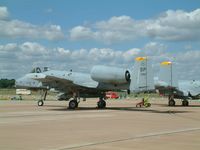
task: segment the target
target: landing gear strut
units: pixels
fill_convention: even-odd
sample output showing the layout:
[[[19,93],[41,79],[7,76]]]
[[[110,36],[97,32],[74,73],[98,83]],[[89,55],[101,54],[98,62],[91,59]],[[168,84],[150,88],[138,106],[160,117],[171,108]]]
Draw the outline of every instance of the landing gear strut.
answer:
[[[43,106],[44,104],[45,99],[46,101],[47,91],[48,90],[43,90],[41,95],[41,99],[40,100],[39,99],[37,103],[38,105],[39,106]]]
[[[106,102],[103,98],[99,98],[99,101],[97,103],[97,107],[100,109],[102,109],[106,107]]]

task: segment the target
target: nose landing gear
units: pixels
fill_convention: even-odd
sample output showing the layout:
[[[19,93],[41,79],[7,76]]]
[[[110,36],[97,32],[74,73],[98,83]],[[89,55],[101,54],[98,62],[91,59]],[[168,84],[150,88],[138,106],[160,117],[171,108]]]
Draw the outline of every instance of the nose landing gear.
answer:
[[[45,99],[46,101],[47,91],[48,90],[42,90],[41,98],[42,99],[38,100],[37,105],[39,106],[43,106],[44,104]]]

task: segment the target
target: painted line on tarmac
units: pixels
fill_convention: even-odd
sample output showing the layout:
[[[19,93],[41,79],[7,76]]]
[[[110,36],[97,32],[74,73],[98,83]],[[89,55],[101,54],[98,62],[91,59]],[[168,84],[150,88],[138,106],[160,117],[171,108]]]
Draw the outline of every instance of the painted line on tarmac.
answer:
[[[168,131],[162,132],[152,133],[136,136],[131,137],[127,138],[118,139],[114,140],[111,140],[99,142],[90,143],[79,145],[75,145],[68,147],[55,149],[58,150],[66,150],[75,149],[87,147],[99,145],[113,143],[117,142],[121,142],[131,140],[133,140],[147,138],[159,136],[164,136],[176,134],[181,133],[191,132],[198,131],[200,130],[200,128],[190,128],[186,129],[178,130]]]
[[[60,113],[56,112],[57,113],[52,112],[48,111],[50,112],[37,112],[33,111],[29,112],[30,111],[22,112],[6,113],[4,113],[0,114],[0,119],[3,118],[11,118],[30,117],[45,116],[53,116],[66,115],[66,116],[70,115],[85,114],[90,114],[91,112],[94,113],[103,114],[107,114],[107,111],[96,111],[98,112],[90,111],[84,111],[86,112],[81,111],[77,111],[71,110],[73,111],[67,111],[63,113],[64,112]]]
[[[69,115],[63,115],[59,114],[61,115],[47,116],[49,117],[45,116],[38,116],[33,118],[27,117],[23,118],[23,117],[19,119],[20,118],[8,118],[0,119],[0,125],[5,125],[9,124],[14,125],[14,124],[31,123],[35,122],[38,123],[40,121],[51,121],[60,120],[64,119],[69,121],[71,119],[84,119],[91,118],[89,119],[95,118],[93,119],[98,118],[109,118],[115,116],[111,114],[85,114]]]

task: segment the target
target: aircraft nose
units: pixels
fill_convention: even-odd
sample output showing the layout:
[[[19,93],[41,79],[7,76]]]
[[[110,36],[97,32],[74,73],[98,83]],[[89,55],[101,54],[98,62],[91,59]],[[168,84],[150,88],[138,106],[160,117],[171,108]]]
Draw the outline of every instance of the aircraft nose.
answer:
[[[15,80],[15,87],[19,87],[22,86],[23,82],[21,81],[24,79],[21,78],[19,78]]]

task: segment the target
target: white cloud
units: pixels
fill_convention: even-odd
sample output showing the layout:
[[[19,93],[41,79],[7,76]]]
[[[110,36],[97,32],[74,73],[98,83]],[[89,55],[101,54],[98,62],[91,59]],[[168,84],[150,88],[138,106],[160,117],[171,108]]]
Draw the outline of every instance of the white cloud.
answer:
[[[139,56],[137,55],[141,54],[141,50],[137,48],[133,48],[133,49],[128,50],[123,53],[123,58],[128,62],[130,62],[134,60],[134,57],[132,56]]]
[[[200,23],[200,9],[196,9],[196,10],[189,12],[187,12],[180,10],[175,11],[169,10],[162,14],[161,16],[154,20],[149,20],[149,26],[147,26],[147,35],[158,39],[166,40],[170,40],[174,41],[179,40],[196,40],[200,39],[200,34],[199,36],[200,31],[199,27]]]
[[[37,55],[46,55],[48,52],[48,50],[43,46],[37,43],[33,42],[26,42],[20,45],[19,46],[20,50],[22,51],[23,55],[32,55],[30,56]]]
[[[5,45],[0,45],[0,51],[12,51],[16,49],[17,48],[17,44],[15,43],[9,43]]]
[[[74,27],[71,31],[70,29],[70,39],[73,40],[80,39],[84,40],[87,39],[94,38],[94,33],[90,30],[91,29],[86,27],[80,26],[76,26],[78,27]]]
[[[199,68],[200,64],[199,57],[200,59],[200,50],[189,50],[191,51],[187,51],[184,53],[178,53],[174,59],[175,61],[175,63],[177,70],[176,70],[179,74],[179,78],[182,79],[189,79],[187,78],[191,79],[200,80],[200,72]]]
[[[186,12],[181,10],[173,11],[174,10],[169,10],[163,13],[159,16],[155,18],[143,20],[135,20],[128,16],[111,17],[109,20],[96,22],[95,24],[90,27],[80,26],[75,27],[70,30],[70,38],[74,40],[78,40],[87,39],[94,40],[110,44],[111,43],[125,41],[132,40],[143,37],[147,37],[157,39],[172,41],[195,40],[200,40],[200,8],[190,12]]]
[[[100,64],[105,65],[121,67],[128,68],[132,68],[134,64],[134,58],[141,56],[148,56],[152,60],[155,72],[155,75],[159,70],[160,62],[170,60],[174,62],[176,66],[179,79],[199,79],[200,71],[198,67],[200,64],[199,60],[200,56],[200,50],[191,50],[184,52],[170,52],[166,50],[166,46],[162,43],[150,42],[146,44],[143,48],[134,48],[127,50],[116,50],[109,48],[102,48],[80,49],[75,50],[71,49],[66,49],[61,47],[53,48],[48,48],[38,43],[32,42],[25,42],[20,44],[14,43],[9,43],[4,45],[0,45],[0,69],[1,71],[0,78],[6,77],[7,78],[15,78],[19,77],[28,72],[34,67],[39,66],[47,66],[53,69],[64,70],[68,70],[72,69],[76,71],[88,72],[92,66]]]
[[[70,50],[66,50],[63,48],[58,47],[57,49],[56,49],[61,56],[65,57],[69,57],[71,54]]]
[[[73,40],[88,40],[92,39],[98,41],[104,42],[105,43],[110,44],[114,42],[129,40],[133,38],[136,38],[137,34],[136,32],[134,34],[130,34],[130,32],[131,32],[138,31],[139,27],[140,26],[134,25],[134,20],[127,16],[121,16],[119,17],[112,17],[110,20],[106,21],[97,22],[93,28],[86,27],[82,26],[77,26],[71,29],[70,32],[70,39]]]
[[[64,34],[63,34],[60,26],[58,25],[46,25],[42,26],[34,25],[30,23],[18,20],[16,20],[4,19],[8,17],[8,12],[6,7],[0,7],[0,38],[21,38],[38,39],[57,40],[62,39],[64,38]]]
[[[4,19],[8,18],[9,14],[7,8],[8,7],[0,6],[0,18],[1,20]]]
[[[116,50],[108,48],[101,48],[81,49],[73,50],[65,49],[61,47],[53,48],[48,48],[38,43],[34,42],[25,42],[21,44],[13,43],[9,43],[4,45],[0,45],[0,69],[1,71],[0,78],[4,77],[9,78],[15,78],[19,77],[28,72],[34,67],[39,66],[48,66],[54,69],[66,70],[73,69],[77,71],[89,71],[92,66],[99,64],[110,65],[122,67],[128,67],[133,65],[133,60],[138,54],[140,50],[138,49],[133,49],[125,51]],[[129,56],[129,59],[125,58]],[[21,70],[18,72],[15,70]]]
[[[164,54],[167,49],[167,46],[161,43],[154,42],[151,42],[147,43],[144,47],[144,51],[145,49],[144,54],[150,56],[160,55]]]
[[[12,21],[4,20],[0,20],[0,37],[3,38],[21,38],[38,39],[56,40],[58,40],[64,38],[64,36],[61,30],[61,27],[57,25],[43,26],[32,25],[32,24],[16,20],[10,20]]]

